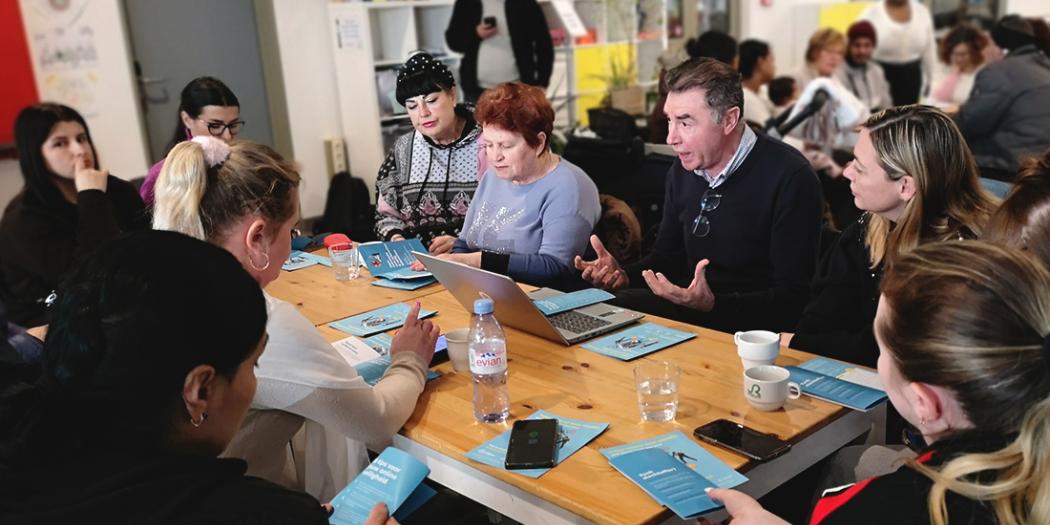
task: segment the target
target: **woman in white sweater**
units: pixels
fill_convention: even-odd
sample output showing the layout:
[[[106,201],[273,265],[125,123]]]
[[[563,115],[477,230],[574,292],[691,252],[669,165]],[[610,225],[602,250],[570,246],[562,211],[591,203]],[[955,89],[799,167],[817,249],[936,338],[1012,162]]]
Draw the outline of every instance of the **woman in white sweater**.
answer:
[[[884,0],[864,10],[860,18],[869,21],[875,28],[880,43],[872,56],[882,67],[889,83],[894,106],[918,103],[921,95],[928,91],[935,62],[936,43],[932,17],[929,11],[921,2],[914,0]]]
[[[425,374],[434,351],[438,330],[431,322],[417,319],[418,303],[403,328],[394,338],[390,350],[392,364],[375,387],[369,386],[294,306],[266,295],[268,315],[266,349],[256,371],[258,386],[249,415],[224,454],[248,460],[250,474],[306,491],[325,502],[367,465],[365,444],[383,446],[408,419],[424,386]],[[178,231],[230,250],[263,288],[278,277],[282,262],[290,255],[292,231],[299,220],[298,175],[293,165],[267,146],[241,141],[229,145],[206,136],[178,144],[168,155],[155,189],[154,228]],[[305,423],[305,448],[293,463],[288,444]]]

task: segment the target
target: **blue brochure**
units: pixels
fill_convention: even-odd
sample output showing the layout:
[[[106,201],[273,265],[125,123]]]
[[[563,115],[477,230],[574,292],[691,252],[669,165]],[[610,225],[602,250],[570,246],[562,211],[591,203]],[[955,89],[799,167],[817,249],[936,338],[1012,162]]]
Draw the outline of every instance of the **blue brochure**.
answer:
[[[667,452],[658,448],[650,448],[635,451],[612,458],[610,462],[614,468],[636,484],[659,503],[667,507],[682,519],[690,519],[722,507],[720,503],[715,503],[705,492],[706,488],[717,487],[704,477]]]
[[[358,249],[365,264],[372,276],[393,279],[412,279],[431,276],[430,272],[413,272],[408,267],[416,260],[411,251],[427,252],[427,250],[417,238],[407,240],[361,244]]]
[[[613,294],[599,289],[591,288],[532,301],[536,306],[544,315],[548,316],[589,305],[598,303],[616,298]]]
[[[708,498],[703,489],[709,485],[727,489],[745,483],[748,479],[719,460],[694,441],[679,431],[675,431],[649,439],[623,445],[602,449],[602,453],[616,469],[643,488],[647,493],[661,504],[667,506],[683,519],[722,507]],[[661,472],[666,468],[654,469],[656,463],[650,465],[649,460],[659,459],[661,465],[665,464],[662,455],[670,458],[679,465],[683,465],[701,476],[703,483],[692,479],[687,482],[678,480],[677,476],[670,476],[671,472]],[[645,450],[657,450],[661,455],[633,456],[633,454]],[[640,483],[637,478],[650,471],[654,472],[646,475],[652,486]],[[683,475],[684,471],[675,470],[678,475]],[[684,516],[679,511],[693,513]],[[694,489],[699,490],[698,494],[693,494]],[[630,455],[624,460],[619,458]]]
[[[799,384],[803,393],[830,402],[861,411],[868,411],[887,399],[886,393],[880,390],[807,369],[803,363],[803,367],[790,366],[786,367],[789,371],[791,380]]]
[[[880,379],[876,370],[845,362],[823,357],[816,357],[800,364],[798,367],[814,372],[871,388],[876,390],[885,391]]]
[[[434,490],[422,483],[430,471],[424,464],[404,452],[389,446],[378,457],[331,501],[334,511],[329,518],[330,523],[336,525],[362,525],[375,504],[383,502],[398,521],[404,518],[413,511],[417,509],[435,494]]]
[[[329,323],[329,327],[354,335],[362,337],[396,328],[402,326],[410,310],[409,304],[398,303]],[[429,310],[420,310],[419,317],[424,318],[434,315],[437,311]]]
[[[581,347],[592,351],[626,361],[655,352],[693,338],[696,334],[673,329],[652,323],[643,323],[605,337],[581,345]]]
[[[526,419],[557,419],[559,423],[555,466],[559,464],[603,432],[608,427],[608,423],[596,423],[562,417],[543,410],[538,410]],[[505,459],[510,439],[511,430],[507,431],[465,454],[467,458],[495,468],[505,469]],[[521,469],[510,471],[519,474],[534,478],[540,477],[551,469]]]
[[[371,285],[403,290],[415,290],[437,282],[434,277],[424,275],[422,278],[400,279],[381,278],[374,280]]]
[[[317,264],[321,264],[330,267],[332,263],[328,257],[323,256],[297,250],[293,250],[290,254],[288,260],[282,265],[282,269],[286,271],[293,271],[311,266]]]
[[[392,362],[389,352],[392,341],[391,335],[380,333],[363,340],[354,337],[350,337],[331,343],[341,356],[357,370],[358,374],[370,385],[375,385],[380,381]],[[442,335],[438,340],[436,347],[436,352],[447,351],[447,342]],[[427,382],[440,376],[440,374],[432,370],[428,370],[426,376]]]

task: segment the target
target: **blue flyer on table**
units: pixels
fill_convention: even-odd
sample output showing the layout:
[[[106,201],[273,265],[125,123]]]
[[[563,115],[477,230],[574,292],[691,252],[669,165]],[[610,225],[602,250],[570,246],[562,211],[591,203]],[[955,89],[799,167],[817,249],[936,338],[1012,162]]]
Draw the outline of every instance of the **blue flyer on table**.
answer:
[[[696,334],[673,329],[652,323],[642,323],[627,329],[599,339],[581,345],[581,347],[598,353],[626,361],[652,353],[696,337]]]
[[[379,278],[370,283],[374,286],[377,286],[403,290],[415,290],[437,282],[435,278],[431,276],[422,276],[422,278],[402,279]]]
[[[613,294],[599,289],[591,288],[540,299],[532,300],[536,306],[544,315],[548,316],[616,298]]]
[[[720,503],[715,503],[704,491],[708,488],[715,488],[714,484],[670,454],[658,448],[649,448],[635,451],[615,457],[610,462],[614,468],[636,484],[659,503],[667,507],[682,519],[690,519],[722,507]]]
[[[350,334],[362,337],[396,328],[402,326],[410,310],[410,306],[403,303],[398,303],[359,314],[340,320],[329,323],[330,327]],[[429,310],[420,310],[419,317],[424,318],[434,315],[437,311]]]
[[[430,272],[413,272],[408,267],[416,260],[411,252],[416,251],[427,253],[427,250],[417,238],[404,240],[376,243],[360,244],[358,249],[365,264],[372,276],[393,279],[414,279],[431,276]]]
[[[747,478],[724,463],[708,452],[696,442],[679,431],[675,431],[649,439],[609,448],[602,449],[601,452],[617,470],[637,483],[636,478],[653,467],[645,462],[658,456],[632,456],[626,459],[617,459],[623,456],[650,449],[657,450],[674,461],[696,472],[710,485],[725,488],[735,487],[746,482]],[[659,482],[653,486],[639,485],[656,500],[678,514],[679,510],[691,512],[697,508],[704,508],[696,512],[703,513],[716,509],[721,506],[708,498],[699,482],[694,480],[685,485],[672,476],[657,476]],[[689,496],[694,496],[691,492],[695,487],[700,487],[696,498],[685,499],[684,491],[690,491]],[[670,505],[673,500],[682,503],[678,510]],[[693,516],[679,514],[683,519]],[[682,474],[682,470],[675,473]]]
[[[800,367],[792,366],[787,366],[791,380],[799,384],[803,393],[827,401],[861,411],[868,411],[887,399],[887,395],[884,391],[834,377]]]
[[[422,483],[430,471],[424,464],[404,452],[389,446],[363,471],[331,501],[334,510],[329,519],[330,523],[336,525],[363,525],[375,504],[384,502],[396,519],[401,520],[428,500],[436,493],[433,489]]]
[[[555,466],[559,464],[603,432],[608,427],[608,423],[597,423],[562,417],[540,409],[526,419],[558,419],[558,433]],[[477,447],[466,454],[467,458],[495,468],[505,469],[505,460],[511,432],[508,430],[495,438]],[[533,478],[540,477],[551,469],[541,468],[539,469],[520,469],[509,471]]]
[[[352,336],[332,343],[333,346],[342,357],[357,370],[358,374],[369,384],[374,386],[380,381],[392,362],[389,352],[392,340],[391,335],[380,333],[366,339],[362,340]],[[442,335],[437,342],[435,352],[447,351],[447,342]],[[427,381],[440,377],[440,373],[428,369],[426,376]]]
[[[315,265],[320,264],[331,267],[331,260],[327,257],[297,250],[293,250],[290,254],[288,260],[282,265],[282,269],[286,271],[293,271]]]

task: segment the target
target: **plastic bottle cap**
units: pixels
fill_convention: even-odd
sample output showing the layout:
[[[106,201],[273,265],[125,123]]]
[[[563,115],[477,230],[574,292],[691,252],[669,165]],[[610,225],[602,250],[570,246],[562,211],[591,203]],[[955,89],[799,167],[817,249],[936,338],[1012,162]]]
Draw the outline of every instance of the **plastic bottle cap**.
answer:
[[[491,314],[494,310],[494,304],[492,300],[485,298],[474,300],[473,308],[474,313],[480,315],[487,314]]]

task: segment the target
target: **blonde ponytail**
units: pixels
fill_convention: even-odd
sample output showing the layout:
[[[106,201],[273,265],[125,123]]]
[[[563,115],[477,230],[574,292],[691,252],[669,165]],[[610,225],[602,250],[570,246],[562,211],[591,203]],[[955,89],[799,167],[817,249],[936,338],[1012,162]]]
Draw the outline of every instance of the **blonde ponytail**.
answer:
[[[201,240],[207,240],[201,217],[201,202],[207,187],[207,170],[203,148],[195,142],[188,141],[177,144],[169,153],[154,188],[153,229],[177,231]]]
[[[888,314],[874,326],[885,347],[907,381],[939,386],[952,392],[973,424],[973,432],[1010,443],[993,452],[964,454],[934,467],[911,461],[910,466],[933,481],[928,500],[930,522],[935,525],[947,525],[949,516],[946,498],[948,492],[988,504],[999,525],[1050,524],[1050,354],[1046,347],[1050,332],[1050,273],[1039,261],[1022,251],[982,241],[927,243],[902,256],[882,281],[882,291]]]

